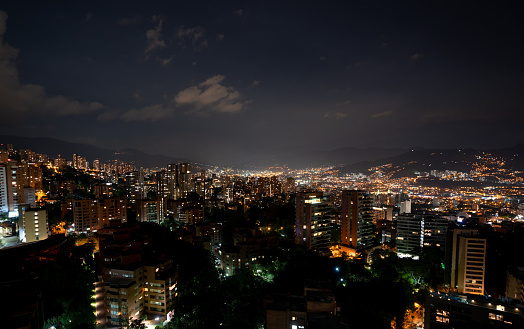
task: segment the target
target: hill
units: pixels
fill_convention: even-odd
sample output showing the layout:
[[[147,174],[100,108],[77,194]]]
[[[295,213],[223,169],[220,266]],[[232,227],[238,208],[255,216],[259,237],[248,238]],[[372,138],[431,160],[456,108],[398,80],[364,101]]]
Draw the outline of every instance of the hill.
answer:
[[[433,170],[443,171],[448,170],[468,173],[471,171],[482,171],[488,174],[504,176],[510,172],[524,172],[524,144],[521,143],[509,148],[484,150],[472,149],[438,149],[416,150],[411,151],[398,155],[373,161],[361,162],[349,165],[339,167],[341,173],[355,173],[360,172],[364,173],[375,167],[383,167],[383,171],[394,172],[396,177],[403,176],[412,176],[414,172],[430,172]],[[518,174],[522,177],[522,173]]]
[[[104,162],[112,160],[117,160],[135,164],[140,167],[165,167],[168,163],[185,162],[191,162],[187,159],[181,158],[175,158],[163,155],[151,155],[135,149],[129,148],[121,150],[113,150],[100,148],[86,144],[72,143],[51,138],[34,138],[0,135],[0,145],[12,144],[15,149],[29,149],[35,152],[46,154],[53,159],[60,155],[68,160],[72,159],[73,154],[77,154],[86,158],[91,163],[97,158]]]

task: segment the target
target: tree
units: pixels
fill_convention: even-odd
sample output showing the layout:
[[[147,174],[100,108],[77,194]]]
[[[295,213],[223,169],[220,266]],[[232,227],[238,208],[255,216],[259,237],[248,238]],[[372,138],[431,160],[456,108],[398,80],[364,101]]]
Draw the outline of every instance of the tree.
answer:
[[[93,325],[96,321],[94,313],[94,306],[92,306],[94,291],[94,284],[96,277],[94,270],[95,266],[92,254],[94,247],[88,244],[76,247],[74,245],[74,240],[68,240],[63,248],[64,248],[55,261],[45,264],[40,275],[41,285],[43,287],[44,313],[48,318],[49,322],[53,319],[59,322],[66,318],[74,327],[85,324]]]
[[[224,306],[222,310],[223,324],[223,328],[259,328],[263,321],[263,301],[266,289],[266,284],[259,276],[254,276],[252,272],[247,270],[238,270],[234,275],[223,280],[220,285],[220,295]]]
[[[119,319],[119,328],[122,329],[145,329],[146,327],[145,322],[144,324],[144,319],[139,318],[137,319],[130,320],[127,318],[120,316]]]

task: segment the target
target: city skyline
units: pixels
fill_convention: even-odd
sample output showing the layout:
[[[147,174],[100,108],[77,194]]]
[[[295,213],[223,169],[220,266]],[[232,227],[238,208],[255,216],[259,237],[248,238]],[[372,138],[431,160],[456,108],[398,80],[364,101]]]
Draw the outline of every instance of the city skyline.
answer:
[[[0,151],[0,253],[5,265],[0,280],[3,293],[17,297],[2,307],[7,328],[46,328],[112,326],[170,328],[285,328],[312,325],[322,316],[343,327],[402,328],[414,326],[428,328],[465,324],[523,328],[522,261],[514,252],[523,249],[524,215],[522,170],[517,169],[519,151],[499,155],[469,150],[456,151],[469,166],[459,171],[456,160],[443,161],[446,151],[428,154],[433,159],[414,170],[406,167],[416,162],[378,165],[362,173],[346,173],[343,167],[327,166],[303,169],[277,168],[255,171],[215,167],[203,169],[185,162],[169,163],[164,167],[146,168],[118,160],[88,162],[86,157],[73,153],[73,161],[9,144]]]
[[[223,159],[246,160],[298,151],[333,149],[339,147],[460,147],[497,148],[520,142],[519,123],[523,118],[521,91],[523,67],[517,42],[519,34],[517,15],[513,8],[406,2],[393,4],[387,2],[330,4],[266,2],[262,3],[209,3],[189,4],[124,2],[54,5],[23,1],[0,6],[0,112],[2,133],[32,137],[45,137],[115,149],[131,147],[144,151],[212,163]]]

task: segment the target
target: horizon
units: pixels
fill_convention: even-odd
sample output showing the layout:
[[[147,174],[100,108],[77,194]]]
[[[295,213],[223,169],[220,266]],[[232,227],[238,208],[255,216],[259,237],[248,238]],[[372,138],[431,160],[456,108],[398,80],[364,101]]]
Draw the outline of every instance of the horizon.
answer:
[[[44,154],[51,157],[58,156],[70,160],[74,153],[84,157],[90,162],[100,158],[104,161],[118,160],[126,162],[137,162],[141,166],[152,168],[157,167],[165,167],[170,163],[188,162],[197,165],[212,166],[242,170],[254,169],[261,170],[273,167],[287,167],[291,169],[304,169],[316,167],[335,166],[335,167],[377,163],[386,160],[408,155],[412,152],[439,151],[462,151],[469,150],[483,152],[489,151],[494,152],[517,148],[524,145],[524,143],[517,143],[496,149],[454,148],[426,148],[422,147],[398,148],[368,147],[364,148],[352,147],[343,147],[327,150],[311,150],[304,152],[300,152],[255,159],[251,161],[246,160],[234,163],[199,161],[201,160],[181,157],[175,157],[164,154],[151,154],[134,148],[114,149],[99,147],[92,145],[80,143],[75,143],[48,137],[32,137],[0,135],[0,139],[4,139],[8,141],[0,140],[0,147],[2,151],[10,143],[15,150],[29,149],[34,152]],[[43,146],[37,142],[42,140],[56,141],[57,144],[48,143]],[[126,160],[122,158],[122,154],[132,157]],[[104,152],[108,152],[117,157],[113,158]],[[118,156],[118,151],[127,151]],[[156,165],[148,165],[144,163],[156,163]],[[75,149],[64,149],[76,147]],[[161,166],[159,161],[163,161]]]

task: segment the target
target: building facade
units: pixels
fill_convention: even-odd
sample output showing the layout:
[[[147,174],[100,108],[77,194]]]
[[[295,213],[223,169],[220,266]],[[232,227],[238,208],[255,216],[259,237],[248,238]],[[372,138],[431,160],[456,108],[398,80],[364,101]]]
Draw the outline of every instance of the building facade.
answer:
[[[477,230],[455,229],[452,233],[452,254],[450,268],[450,280],[451,286],[459,292],[464,293],[480,295],[484,294],[485,280],[486,248],[486,239],[477,237]]]
[[[430,215],[409,214],[405,213],[398,216],[396,222],[397,223],[396,238],[397,253],[399,257],[410,257],[418,259],[417,252],[426,247],[438,247],[444,250],[446,242],[446,236],[449,223],[447,219]]]
[[[20,208],[19,227],[19,242],[32,242],[42,240],[48,238],[48,225],[47,210],[43,209],[39,209],[31,208],[23,210],[23,207],[18,207]]]
[[[329,249],[331,241],[331,206],[323,196],[323,192],[298,192],[296,198],[296,212],[295,235],[295,242],[301,245],[305,245],[307,249],[320,250],[324,251]]]
[[[524,328],[524,309],[521,304],[517,305],[492,298],[490,299],[482,296],[478,296],[438,293],[440,292],[430,292],[425,300],[424,325],[424,329],[471,328]]]
[[[373,223],[373,215],[372,200],[370,196],[367,192],[358,190],[343,190],[341,197],[342,210],[341,231],[341,244],[356,250],[356,252],[361,252],[373,248],[374,240],[375,227]]]

